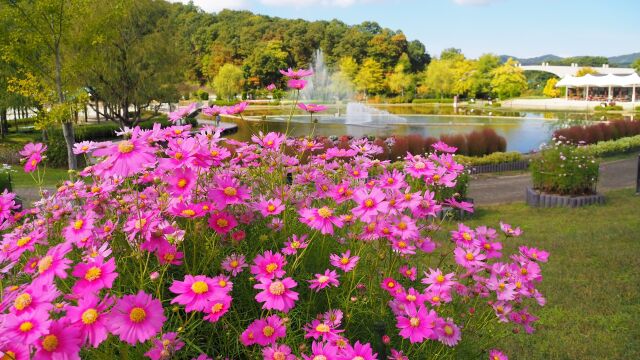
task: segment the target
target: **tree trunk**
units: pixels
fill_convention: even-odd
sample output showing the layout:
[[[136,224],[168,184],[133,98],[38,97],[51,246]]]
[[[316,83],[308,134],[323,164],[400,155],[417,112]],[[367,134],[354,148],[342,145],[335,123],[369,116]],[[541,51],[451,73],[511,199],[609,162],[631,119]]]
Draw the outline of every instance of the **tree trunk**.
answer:
[[[75,143],[74,128],[70,118],[62,123],[63,134],[67,149],[68,165],[70,170],[77,170],[77,160],[73,152],[73,147]],[[64,94],[62,88],[62,80],[61,76],[62,68],[60,50],[60,44],[56,42],[55,53],[55,75],[56,89],[59,103],[62,104],[65,100]]]
[[[84,122],[87,123],[88,121],[88,113],[87,115],[88,109],[88,107],[85,103],[84,108]]]
[[[96,112],[95,110],[97,122],[100,123],[99,105],[99,100],[96,100],[96,107],[95,105]]]
[[[3,140],[7,134],[8,136],[8,130],[7,114],[7,110],[6,108],[2,108],[1,110],[0,108],[0,129],[1,137]]]

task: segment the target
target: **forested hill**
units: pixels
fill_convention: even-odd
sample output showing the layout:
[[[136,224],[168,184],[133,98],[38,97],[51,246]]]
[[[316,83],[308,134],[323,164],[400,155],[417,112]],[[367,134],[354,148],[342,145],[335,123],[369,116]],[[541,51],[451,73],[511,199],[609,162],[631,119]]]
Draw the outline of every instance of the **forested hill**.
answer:
[[[251,81],[272,82],[273,69],[289,66],[296,67],[304,67],[310,63],[313,52],[320,47],[324,52],[326,61],[330,66],[335,64],[341,59],[350,57],[360,64],[369,57],[379,63],[385,71],[392,71],[399,60],[410,62],[411,72],[419,72],[431,61],[424,44],[417,40],[408,40],[401,30],[391,30],[373,22],[367,22],[357,25],[349,25],[337,20],[311,22],[299,19],[285,19],[260,15],[247,11],[224,10],[216,14],[207,13],[190,4],[171,3],[174,23],[178,28],[183,46],[188,46],[191,53],[189,60],[189,76],[193,79],[202,82],[210,81],[224,63],[234,63],[243,67]]]

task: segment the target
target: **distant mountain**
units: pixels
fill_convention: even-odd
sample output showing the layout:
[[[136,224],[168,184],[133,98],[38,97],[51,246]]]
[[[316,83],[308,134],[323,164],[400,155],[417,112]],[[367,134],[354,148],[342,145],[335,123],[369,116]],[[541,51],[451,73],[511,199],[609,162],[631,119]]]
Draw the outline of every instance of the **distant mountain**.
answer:
[[[519,58],[514,56],[504,55],[500,56],[502,62],[504,62],[510,57],[517,61],[523,65],[538,65],[544,62],[548,62],[552,64],[561,64],[575,61],[579,63],[583,61],[589,62],[593,61],[592,66],[598,66],[603,62],[607,61],[608,64],[617,66],[626,67],[630,66],[636,59],[640,58],[640,52],[610,57],[607,58],[596,56],[586,56],[570,57],[564,58],[556,55],[550,54],[529,58]]]

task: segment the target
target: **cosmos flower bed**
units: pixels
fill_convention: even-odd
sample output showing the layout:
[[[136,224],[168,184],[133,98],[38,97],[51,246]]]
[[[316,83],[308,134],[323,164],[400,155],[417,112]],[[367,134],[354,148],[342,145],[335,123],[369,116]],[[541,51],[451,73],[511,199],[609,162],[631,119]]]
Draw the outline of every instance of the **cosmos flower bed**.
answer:
[[[473,210],[470,204],[442,196],[464,169],[454,161],[453,148],[438,142],[428,154],[406,154],[403,170],[387,169],[390,164],[373,159],[382,149],[366,140],[353,140],[348,148],[326,148],[310,139],[292,139],[276,133],[258,134],[248,143],[220,138],[215,129],[206,127],[192,133],[187,125],[128,131],[123,141],[77,144],[76,152],[95,157],[98,162],[80,172],[78,181],[66,183],[30,208],[16,213],[12,193],[0,195],[2,296],[0,322],[0,353],[8,359],[147,358],[156,359],[311,359],[316,360],[445,358],[451,355],[507,359],[498,349],[500,339],[514,331],[532,332],[536,318],[529,309],[544,305],[543,295],[535,288],[542,279],[540,264],[547,261],[547,252],[523,245],[520,230],[503,223],[498,230],[483,226],[474,229],[439,219],[443,205]],[[39,175],[45,147],[30,144],[23,152],[27,170]],[[518,242],[519,250],[512,254],[503,253],[501,241]]]

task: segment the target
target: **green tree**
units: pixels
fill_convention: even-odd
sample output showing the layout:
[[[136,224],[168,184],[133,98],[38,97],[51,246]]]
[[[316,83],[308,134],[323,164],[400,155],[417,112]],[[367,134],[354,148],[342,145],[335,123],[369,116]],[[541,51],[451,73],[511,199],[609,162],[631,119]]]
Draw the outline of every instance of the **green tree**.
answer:
[[[405,95],[405,90],[413,85],[413,78],[409,72],[411,65],[409,61],[408,55],[405,53],[398,62],[394,69],[393,73],[388,77],[387,81],[387,85],[392,93],[396,94]]]
[[[640,74],[640,58],[638,58],[632,63],[631,67],[634,68],[637,73]]]
[[[451,66],[450,61],[439,59],[431,61],[422,76],[421,87],[419,88],[419,92],[425,94],[429,93],[438,95],[441,98],[450,95],[453,91],[455,80],[455,74]]]
[[[353,81],[358,73],[358,64],[352,57],[348,56],[340,59],[338,66],[339,72],[343,73],[349,80]]]
[[[547,80],[546,84],[543,90],[543,95],[554,98],[560,96],[560,89],[556,88],[556,85],[558,81],[558,79],[554,77]]]
[[[371,58],[364,59],[364,61],[354,80],[357,90],[364,92],[366,94],[376,94],[382,92],[384,88],[384,76],[382,66],[375,60]]]
[[[473,75],[473,80],[472,91],[476,96],[481,95],[485,96],[490,94],[491,90],[492,71],[500,65],[500,59],[497,55],[491,54],[483,54],[478,59],[476,63],[476,70]]]
[[[253,85],[263,87],[271,83],[275,83],[282,78],[278,71],[288,67],[290,63],[289,58],[289,54],[284,50],[282,41],[274,40],[263,45],[257,48],[253,52],[244,63],[244,71],[248,74]]]
[[[4,60],[13,62],[21,75],[30,74],[36,77],[41,86],[46,88],[48,93],[53,94],[46,105],[64,104],[66,100],[66,95],[76,84],[74,77],[76,71],[73,67],[74,57],[77,53],[71,48],[75,23],[81,22],[84,11],[85,2],[81,0],[60,0],[38,1],[14,0],[5,2],[0,8],[0,18],[4,25],[0,28],[7,33],[2,34],[2,51]],[[60,118],[67,151],[68,165],[70,169],[77,169],[76,157],[73,153],[74,137],[72,118]]]
[[[518,96],[527,88],[527,83],[526,78],[523,73],[522,69],[517,66],[515,61],[510,57],[503,65],[493,70],[493,78],[491,82],[492,90],[501,98],[506,98]]]
[[[243,86],[244,76],[242,69],[235,65],[229,63],[222,66],[214,80],[213,85],[219,98],[225,98],[230,99],[241,91]]]

